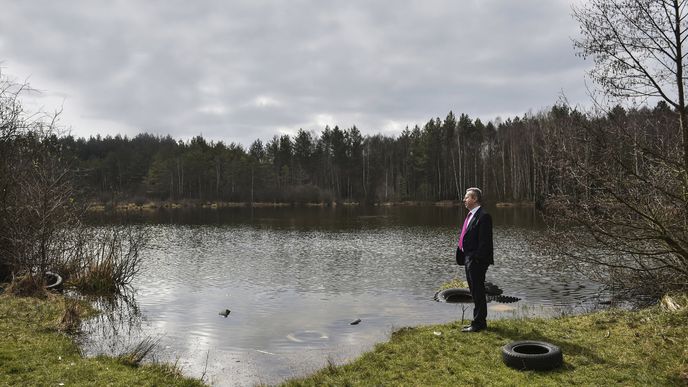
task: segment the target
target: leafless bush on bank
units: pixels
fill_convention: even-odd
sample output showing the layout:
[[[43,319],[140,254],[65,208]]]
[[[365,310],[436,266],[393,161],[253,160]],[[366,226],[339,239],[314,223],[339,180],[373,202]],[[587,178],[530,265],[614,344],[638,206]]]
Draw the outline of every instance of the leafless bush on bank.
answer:
[[[547,219],[562,253],[572,258],[569,262],[588,262],[591,275],[602,274],[615,288],[624,292],[658,297],[671,291],[688,291],[688,105],[685,98],[685,56],[688,34],[688,9],[682,1],[591,0],[573,7],[573,16],[580,24],[580,35],[573,41],[579,55],[594,60],[588,74],[608,101],[617,101],[617,106],[608,110],[609,103],[594,101],[599,109],[587,120],[570,120],[554,137],[557,145],[547,162],[559,172],[556,187],[548,198]],[[654,111],[643,107],[626,110],[621,105],[645,104],[650,97],[660,101]],[[545,142],[552,142],[552,137],[546,137]]]
[[[83,235],[79,237],[80,244],[75,246],[74,253],[70,260],[64,260],[65,270],[70,276],[67,282],[83,292],[101,294],[118,293],[126,285],[130,283],[139,270],[141,258],[140,253],[147,241],[147,234],[142,228],[114,226],[110,227],[94,228],[84,231]]]
[[[559,151],[548,160],[559,173],[556,188],[546,200],[545,219],[550,228],[549,245],[571,265],[576,266],[593,279],[606,283],[619,294],[659,297],[668,292],[688,290],[688,204],[683,176],[681,143],[676,121],[657,120],[660,116],[650,111],[636,111],[628,115],[622,110],[617,109],[608,121],[569,122],[567,130],[558,134]]]
[[[118,288],[129,283],[137,271],[140,260],[139,252],[145,240],[144,234],[139,229],[118,227],[97,229],[85,226],[83,221],[87,208],[83,195],[76,188],[76,181],[86,173],[74,167],[57,139],[61,131],[58,123],[59,111],[53,114],[29,113],[24,110],[19,97],[29,89],[28,85],[14,82],[0,73],[0,280],[21,279],[22,286],[31,283],[37,288],[42,287],[44,272],[56,270],[86,291],[113,292]]]

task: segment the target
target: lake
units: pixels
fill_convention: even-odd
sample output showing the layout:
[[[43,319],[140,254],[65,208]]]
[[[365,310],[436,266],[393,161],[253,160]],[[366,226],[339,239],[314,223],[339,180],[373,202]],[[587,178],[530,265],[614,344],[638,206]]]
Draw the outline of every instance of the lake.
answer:
[[[85,323],[82,344],[85,354],[116,354],[148,337],[159,341],[153,359],[177,364],[185,374],[201,378],[214,385],[274,384],[294,376],[306,375],[333,361],[336,365],[351,360],[388,338],[392,331],[406,326],[445,323],[473,315],[470,305],[438,303],[432,297],[442,284],[455,278],[464,279],[463,268],[453,263],[457,234],[466,210],[455,207],[339,207],[333,208],[276,208],[184,209],[129,213],[117,219],[98,213],[95,222],[123,221],[132,225],[143,225],[151,234],[150,246],[142,253],[142,266],[127,297],[97,304],[105,313]],[[542,233],[542,225],[532,208],[488,208],[494,219],[495,265],[489,268],[486,279],[500,286],[506,295],[522,298],[513,304],[488,303],[488,319],[530,316],[548,316],[594,309],[601,288],[578,273],[552,269],[552,259],[539,252],[530,241]],[[218,313],[227,308],[232,311],[226,318]],[[356,318],[362,321],[356,325],[349,325]]]

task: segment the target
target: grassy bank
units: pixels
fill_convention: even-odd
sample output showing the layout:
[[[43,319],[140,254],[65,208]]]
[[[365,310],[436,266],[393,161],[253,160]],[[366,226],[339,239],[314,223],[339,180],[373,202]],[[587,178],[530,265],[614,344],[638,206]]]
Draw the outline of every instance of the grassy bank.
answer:
[[[126,360],[106,357],[84,358],[70,336],[60,332],[64,313],[66,309],[65,299],[60,296],[51,295],[48,299],[24,298],[2,295],[0,299],[0,364],[0,385],[23,386],[53,385],[78,386],[110,385],[119,386],[163,386],[202,386],[200,381],[183,377],[176,369],[168,365],[149,365],[135,366],[125,365]]]
[[[688,309],[685,305],[688,299],[684,296],[679,303],[684,307],[678,311],[668,311],[658,306],[638,311],[608,310],[587,315],[545,319],[523,319],[491,321],[488,331],[475,334],[462,333],[460,321],[449,324],[403,329],[394,333],[389,342],[377,345],[373,350],[349,364],[341,366],[329,366],[310,377],[288,381],[286,386],[353,385],[439,385],[443,386],[484,385],[535,385],[542,386],[579,385],[679,386],[688,384]],[[556,371],[542,372],[513,370],[504,365],[501,358],[501,347],[515,340],[541,340],[560,346],[564,355],[564,366]]]
[[[393,334],[389,342],[377,345],[374,350],[346,365],[328,367],[309,377],[285,382],[286,386],[319,385],[442,385],[451,386],[474,385],[600,385],[675,386],[688,384],[688,297],[681,297],[676,302],[681,308],[674,312],[658,306],[638,311],[611,310],[585,315],[546,319],[522,319],[491,321],[489,330],[478,334],[461,333],[461,322],[439,325],[401,329]],[[201,386],[200,381],[183,377],[177,370],[168,365],[129,366],[124,359],[103,357],[83,358],[71,337],[60,331],[66,306],[64,298],[55,295],[43,300],[0,295],[0,385],[53,385],[78,386],[104,385],[127,386],[132,385]],[[560,346],[564,354],[564,367],[548,372],[517,371],[504,366],[501,359],[501,346],[516,340],[543,340]]]

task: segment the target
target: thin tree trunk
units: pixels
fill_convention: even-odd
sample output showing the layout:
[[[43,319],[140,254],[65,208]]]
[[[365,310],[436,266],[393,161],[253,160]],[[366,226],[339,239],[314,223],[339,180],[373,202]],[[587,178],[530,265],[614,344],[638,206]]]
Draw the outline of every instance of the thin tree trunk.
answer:
[[[219,200],[220,186],[220,172],[221,168],[220,163],[219,161],[216,161],[216,200]]]
[[[442,166],[442,159],[438,158],[437,164],[438,182],[438,196],[437,200],[442,200],[444,197],[446,181],[443,171]]]
[[[453,171],[454,183],[455,181],[456,194],[459,195],[460,191],[459,184],[457,178],[457,174],[455,161],[454,156],[453,149],[450,149],[451,153],[452,163]]]
[[[502,185],[503,193],[502,195],[505,200],[507,196],[506,191],[506,165],[505,152],[506,154],[505,144],[502,144],[502,179],[503,183]]]
[[[252,163],[251,168],[251,181],[250,200],[250,206],[253,207],[254,199],[254,167]]]
[[[683,72],[682,33],[683,20],[681,20],[681,2],[673,0],[674,16],[674,38],[676,53],[676,83],[678,95],[678,103],[679,123],[682,134],[683,146],[684,180],[684,189],[688,189],[688,164],[688,131],[686,128],[688,117],[685,104],[685,96]]]

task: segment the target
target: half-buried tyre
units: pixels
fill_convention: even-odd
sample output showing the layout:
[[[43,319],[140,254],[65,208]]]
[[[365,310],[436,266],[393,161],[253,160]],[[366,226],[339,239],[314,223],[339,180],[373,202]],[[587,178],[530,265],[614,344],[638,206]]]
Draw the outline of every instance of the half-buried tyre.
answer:
[[[560,367],[563,363],[563,357],[561,349],[559,347],[549,343],[540,341],[518,341],[505,345],[502,349],[502,358],[505,364],[512,368],[520,370],[535,370],[539,371],[548,370]]]
[[[62,277],[58,274],[53,272],[46,271],[44,275],[44,277],[46,281],[46,289],[55,290],[61,289],[63,281]]]
[[[450,288],[437,292],[434,297],[435,301],[450,303],[473,303],[469,288]]]

